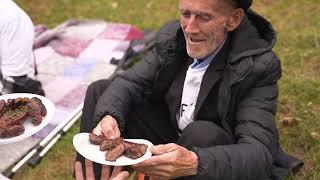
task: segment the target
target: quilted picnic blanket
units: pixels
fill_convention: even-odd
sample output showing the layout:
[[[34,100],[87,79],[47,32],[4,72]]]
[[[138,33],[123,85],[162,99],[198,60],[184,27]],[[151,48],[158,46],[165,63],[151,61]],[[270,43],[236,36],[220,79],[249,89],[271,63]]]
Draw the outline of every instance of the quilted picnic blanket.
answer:
[[[6,169],[20,158],[49,133],[62,121],[67,118],[70,113],[83,102],[87,87],[90,83],[99,79],[105,79],[115,72],[116,67],[115,62],[123,57],[131,42],[135,40],[143,39],[144,35],[142,31],[131,25],[127,24],[113,23],[97,20],[70,20],[52,29],[49,29],[41,25],[36,26],[35,31],[35,36],[34,51],[36,68],[38,73],[36,78],[42,82],[47,97],[57,106],[53,120],[42,130],[33,136],[23,141],[11,144],[0,146],[0,172]]]

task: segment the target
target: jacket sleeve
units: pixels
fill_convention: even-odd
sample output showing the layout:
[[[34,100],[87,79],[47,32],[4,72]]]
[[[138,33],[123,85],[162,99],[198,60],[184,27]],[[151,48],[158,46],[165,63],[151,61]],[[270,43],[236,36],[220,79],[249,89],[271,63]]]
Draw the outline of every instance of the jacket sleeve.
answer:
[[[111,115],[118,121],[119,129],[123,131],[125,124],[126,115],[130,112],[130,108],[132,105],[134,98],[139,98],[139,96],[144,96],[144,94],[149,93],[152,89],[154,79],[156,75],[160,68],[160,64],[158,56],[155,47],[152,51],[147,54],[143,60],[128,70],[122,73],[117,75],[112,81],[108,87],[99,99],[95,108],[94,121],[95,125],[106,115]]]
[[[278,150],[279,137],[275,122],[276,107],[278,94],[278,87],[277,82],[281,75],[280,61],[278,59],[274,59],[271,63],[265,65],[262,75],[247,92],[240,101],[236,109],[235,122],[236,120],[235,132],[236,144],[216,146],[207,148],[196,148],[195,150],[199,158],[199,170],[196,179],[225,180],[249,180],[270,179],[273,160],[274,155]]]

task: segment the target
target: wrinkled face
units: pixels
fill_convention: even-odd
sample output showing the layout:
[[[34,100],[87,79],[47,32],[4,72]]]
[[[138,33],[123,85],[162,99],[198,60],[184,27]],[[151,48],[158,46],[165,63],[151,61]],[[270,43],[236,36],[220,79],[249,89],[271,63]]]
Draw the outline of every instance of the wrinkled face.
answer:
[[[180,21],[184,34],[186,40],[187,50],[188,55],[193,58],[200,59],[205,57],[212,53],[215,49],[219,47],[223,41],[227,33],[227,29],[226,25],[227,23],[228,15],[227,11],[219,0],[180,0],[179,6],[180,12]]]

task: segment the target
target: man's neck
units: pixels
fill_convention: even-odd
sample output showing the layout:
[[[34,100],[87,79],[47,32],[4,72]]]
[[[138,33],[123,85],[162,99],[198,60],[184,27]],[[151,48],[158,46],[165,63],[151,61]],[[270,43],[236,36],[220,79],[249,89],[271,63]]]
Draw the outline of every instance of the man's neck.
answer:
[[[227,34],[224,39],[220,45],[211,53],[205,57],[200,59],[194,59],[194,64],[193,62],[192,68],[197,68],[200,67],[198,66],[203,67],[202,65],[206,65],[205,66],[211,63],[212,59],[217,55],[222,48],[225,43],[228,36]],[[205,62],[207,63],[204,63]]]

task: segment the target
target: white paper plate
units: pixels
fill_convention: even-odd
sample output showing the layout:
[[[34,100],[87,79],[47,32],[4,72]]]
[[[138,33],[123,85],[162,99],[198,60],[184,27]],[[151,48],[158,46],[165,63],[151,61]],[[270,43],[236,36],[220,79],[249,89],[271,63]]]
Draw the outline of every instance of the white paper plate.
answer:
[[[34,94],[26,93],[14,93],[12,94],[8,94],[0,96],[1,101],[2,100],[13,99],[21,97],[25,97],[29,98],[36,97],[40,99],[45,106],[47,110],[47,115],[45,116],[40,124],[36,126],[33,125],[30,120],[30,116],[23,124],[25,129],[24,133],[18,136],[5,138],[0,138],[0,145],[2,144],[6,144],[15,142],[20,141],[31,136],[36,133],[42,129],[52,120],[55,110],[55,105],[48,99],[42,96]]]
[[[126,166],[136,164],[141,162],[151,157],[152,155],[149,149],[153,145],[150,141],[142,139],[125,139],[126,141],[130,141],[135,143],[144,144],[148,145],[148,148],[145,154],[141,157],[137,159],[131,159],[124,156],[120,156],[116,161],[106,161],[105,159],[105,155],[107,151],[100,151],[99,149],[99,145],[95,145],[89,142],[89,133],[79,133],[74,136],[73,140],[73,144],[76,150],[84,157],[92,161],[97,163],[102,164],[113,166]]]

